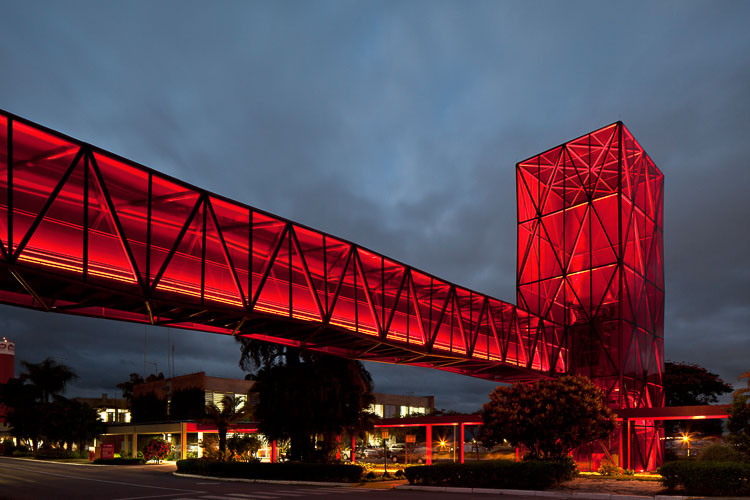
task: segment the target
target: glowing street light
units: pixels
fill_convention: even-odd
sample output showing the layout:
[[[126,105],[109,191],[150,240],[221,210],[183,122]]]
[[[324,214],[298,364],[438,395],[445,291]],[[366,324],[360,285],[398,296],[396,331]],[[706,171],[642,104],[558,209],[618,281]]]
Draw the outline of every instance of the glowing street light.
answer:
[[[690,454],[690,438],[688,434],[683,434],[682,436],[682,440],[687,446],[687,455],[689,458]]]

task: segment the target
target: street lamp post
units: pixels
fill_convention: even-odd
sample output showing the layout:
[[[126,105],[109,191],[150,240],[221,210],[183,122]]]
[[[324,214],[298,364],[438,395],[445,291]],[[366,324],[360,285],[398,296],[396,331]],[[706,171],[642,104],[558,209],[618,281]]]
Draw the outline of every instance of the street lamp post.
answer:
[[[689,435],[685,434],[682,437],[683,442],[686,443],[687,447],[687,457],[691,456],[690,455],[690,440]]]

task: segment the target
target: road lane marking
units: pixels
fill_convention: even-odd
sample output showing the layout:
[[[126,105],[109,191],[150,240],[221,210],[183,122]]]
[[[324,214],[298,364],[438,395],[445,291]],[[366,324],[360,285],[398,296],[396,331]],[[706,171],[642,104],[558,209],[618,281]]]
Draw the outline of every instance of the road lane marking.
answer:
[[[304,493],[294,493],[295,490],[272,490],[274,491],[269,491],[268,494],[270,494],[285,497],[295,497],[304,496]]]
[[[279,497],[274,495],[258,494],[233,494],[229,493],[224,496],[211,496],[209,495],[200,497],[203,499],[228,500],[237,500],[238,496],[239,498],[262,499],[262,500],[269,499],[275,499]]]
[[[135,500],[150,499],[157,498],[174,497],[174,495],[178,495],[178,493],[171,493],[173,494],[154,495],[130,497],[115,499],[116,500]],[[171,498],[168,500],[196,500],[193,498]]]
[[[31,479],[24,478],[16,476],[12,476],[14,477],[7,477],[6,480],[0,480],[0,484],[4,484],[7,482],[14,482],[14,481],[30,483],[38,483],[39,481]]]
[[[293,491],[302,493],[305,495],[324,495],[330,493],[328,492],[310,490],[298,489],[293,490]]]
[[[231,497],[227,496],[215,496],[210,495],[206,496],[201,496],[202,499],[221,500],[236,500]]]
[[[195,494],[205,493],[203,491],[164,487],[152,486],[134,483],[129,483],[120,481],[116,481],[97,479],[87,478],[78,476],[74,476],[51,472],[47,472],[35,469],[10,466],[5,465],[2,467],[6,468],[20,470],[70,479],[123,485],[136,487],[183,492],[187,492]],[[128,497],[119,500],[131,500],[137,498],[154,498],[152,497]],[[178,495],[175,493],[171,495],[159,495],[159,497]]]
[[[269,499],[278,498],[278,497],[260,493],[250,494],[249,494],[228,493],[227,496],[235,498],[237,497],[244,498],[250,498]]]
[[[298,491],[303,492],[307,495],[327,495],[330,493],[354,493],[353,488],[300,488],[293,491]]]

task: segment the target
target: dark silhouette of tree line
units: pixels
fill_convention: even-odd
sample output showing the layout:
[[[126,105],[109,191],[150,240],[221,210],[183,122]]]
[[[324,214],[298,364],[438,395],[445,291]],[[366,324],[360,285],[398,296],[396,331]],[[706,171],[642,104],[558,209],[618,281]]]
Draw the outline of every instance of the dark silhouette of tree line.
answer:
[[[10,428],[10,434],[32,451],[36,451],[42,444],[53,447],[64,447],[71,451],[74,443],[79,451],[85,449],[87,444],[104,431],[105,427],[95,410],[87,405],[61,396],[65,389],[77,376],[71,368],[48,358],[39,363],[21,362],[25,371],[18,377],[11,379],[5,384],[0,385],[0,402],[6,406],[6,422]]]

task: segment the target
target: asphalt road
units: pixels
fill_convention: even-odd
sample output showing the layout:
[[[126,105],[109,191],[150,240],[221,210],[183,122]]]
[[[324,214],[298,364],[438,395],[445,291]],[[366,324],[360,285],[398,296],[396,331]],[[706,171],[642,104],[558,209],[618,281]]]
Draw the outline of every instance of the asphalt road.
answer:
[[[102,466],[61,464],[0,457],[0,500],[70,499],[133,500],[157,499],[162,500],[301,500],[305,498],[351,500],[363,498],[373,500],[424,500],[435,498],[442,500],[455,500],[467,498],[467,494],[375,489],[355,487],[308,486],[217,481],[172,476],[175,465],[117,466]],[[503,500],[529,499],[525,497],[502,496]],[[480,499],[497,498],[501,496],[482,494]]]

